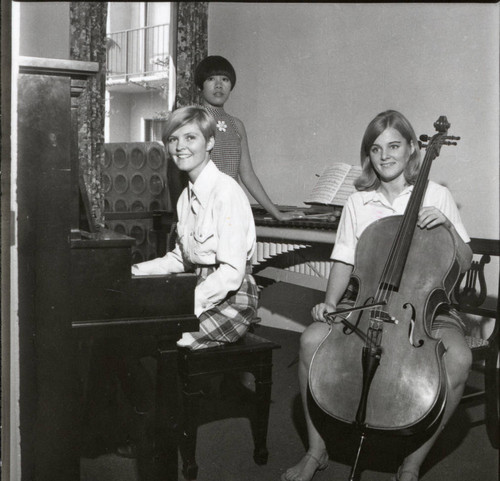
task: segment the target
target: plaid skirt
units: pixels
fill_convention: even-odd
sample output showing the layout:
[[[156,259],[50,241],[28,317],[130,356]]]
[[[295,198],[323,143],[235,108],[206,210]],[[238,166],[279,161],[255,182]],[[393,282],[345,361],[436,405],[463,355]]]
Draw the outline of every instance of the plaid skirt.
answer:
[[[442,329],[455,329],[463,335],[466,336],[466,327],[457,310],[449,305],[443,304],[438,307],[431,326],[431,333],[435,333]],[[341,301],[337,307],[338,310],[354,307],[358,292],[357,286],[355,282],[351,282],[348,286],[343,296]]]
[[[200,321],[200,330],[196,332],[183,333],[182,338],[178,341],[177,346],[186,347],[193,350],[215,347],[226,344],[233,343],[245,335],[251,323],[256,319],[258,303],[258,288],[252,275],[246,274],[238,291],[230,292],[226,298],[217,305],[211,309],[202,313],[199,317]]]

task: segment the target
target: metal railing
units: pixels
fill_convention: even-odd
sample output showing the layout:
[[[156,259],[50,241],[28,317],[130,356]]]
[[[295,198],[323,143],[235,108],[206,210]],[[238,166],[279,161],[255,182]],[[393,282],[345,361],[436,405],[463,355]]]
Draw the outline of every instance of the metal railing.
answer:
[[[153,76],[168,71],[169,47],[169,24],[125,30],[108,34],[107,39],[107,80],[120,79],[127,80],[131,77],[142,77]]]

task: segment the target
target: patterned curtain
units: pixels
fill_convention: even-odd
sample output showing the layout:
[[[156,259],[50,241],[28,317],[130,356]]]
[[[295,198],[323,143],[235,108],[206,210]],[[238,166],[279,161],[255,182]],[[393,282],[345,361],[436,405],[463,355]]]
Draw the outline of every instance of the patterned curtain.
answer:
[[[196,66],[208,54],[208,2],[177,2],[177,27],[176,84],[176,103],[175,108],[201,103],[199,91],[194,82],[194,73]],[[168,159],[168,185],[171,205],[175,206],[183,189],[187,184],[187,176],[177,168],[171,159]]]
[[[180,107],[200,102],[199,93],[198,89],[194,83],[194,71],[198,63],[207,56],[208,50],[208,30],[207,26],[208,14],[208,2],[178,2],[177,7],[177,56],[176,101],[176,107]]]
[[[97,225],[104,225],[104,193],[102,183],[101,170],[104,160],[104,129],[105,107],[106,53],[107,2],[70,2],[70,58],[76,60],[99,62],[100,68],[99,73],[89,81],[86,91],[79,97],[78,130],[80,171],[83,175],[89,197],[91,201],[92,214]]]

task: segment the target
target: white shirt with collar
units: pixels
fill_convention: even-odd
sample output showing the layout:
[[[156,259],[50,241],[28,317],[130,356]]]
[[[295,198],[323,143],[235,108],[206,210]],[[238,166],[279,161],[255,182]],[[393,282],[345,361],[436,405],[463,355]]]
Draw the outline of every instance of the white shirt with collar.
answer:
[[[195,313],[198,317],[203,312],[212,308],[225,298],[230,291],[238,290],[245,276],[247,263],[251,260],[256,244],[255,226],[252,212],[247,196],[237,182],[229,176],[219,171],[211,159],[193,184],[189,183],[182,193],[177,204],[178,223],[177,228],[178,237],[174,250],[161,257],[132,266],[132,274],[137,275],[153,275],[185,272],[194,268],[206,266],[215,266],[205,278],[201,277],[195,290]]]
[[[382,193],[375,191],[357,191],[349,197],[343,210],[339,224],[338,231],[334,247],[331,255],[331,259],[354,265],[356,247],[360,236],[366,227],[376,220],[393,215],[403,215],[413,189],[412,185],[405,188],[394,201],[392,206]],[[461,220],[457,207],[449,190],[445,187],[429,180],[422,206],[435,206],[449,219],[464,242],[469,243],[470,239]]]

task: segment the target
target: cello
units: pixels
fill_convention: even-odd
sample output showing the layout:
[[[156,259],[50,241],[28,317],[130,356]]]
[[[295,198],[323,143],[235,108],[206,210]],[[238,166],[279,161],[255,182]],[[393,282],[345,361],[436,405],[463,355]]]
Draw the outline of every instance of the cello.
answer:
[[[449,296],[460,274],[456,242],[451,232],[443,225],[428,230],[417,228],[418,213],[422,204],[432,162],[439,154],[442,145],[454,145],[459,138],[446,135],[450,124],[443,115],[433,124],[437,132],[429,141],[428,136],[421,136],[429,144],[404,215],[385,217],[370,224],[361,234],[356,248],[354,268],[351,277],[359,287],[354,308],[335,311],[326,315],[331,324],[340,323],[344,326],[340,335],[331,327],[314,354],[309,371],[309,390],[316,404],[326,413],[337,420],[354,426],[361,433],[358,451],[351,472],[350,481],[356,480],[356,469],[363,442],[368,433],[387,433],[397,435],[409,435],[424,431],[439,421],[443,413],[446,400],[446,374],[442,358],[446,350],[441,341],[431,336],[431,324],[436,311],[441,304],[449,302]]]

